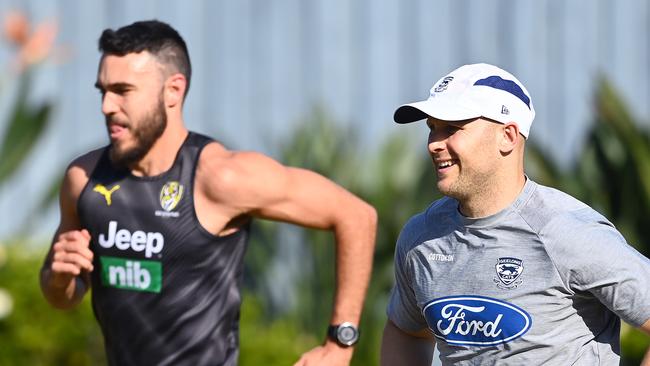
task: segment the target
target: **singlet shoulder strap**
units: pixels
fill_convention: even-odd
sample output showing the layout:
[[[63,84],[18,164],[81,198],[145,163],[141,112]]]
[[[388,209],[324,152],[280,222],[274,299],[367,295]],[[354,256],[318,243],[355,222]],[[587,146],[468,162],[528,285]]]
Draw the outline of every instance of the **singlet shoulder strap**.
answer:
[[[205,145],[206,145],[214,141],[216,141],[215,140],[205,135],[193,132],[190,131],[184,146],[193,147],[198,147],[200,152]]]
[[[125,171],[116,170],[111,163],[109,155],[109,151],[110,145],[106,145],[102,150],[101,155],[96,164],[90,176],[92,180],[105,181],[119,178],[129,173]]]

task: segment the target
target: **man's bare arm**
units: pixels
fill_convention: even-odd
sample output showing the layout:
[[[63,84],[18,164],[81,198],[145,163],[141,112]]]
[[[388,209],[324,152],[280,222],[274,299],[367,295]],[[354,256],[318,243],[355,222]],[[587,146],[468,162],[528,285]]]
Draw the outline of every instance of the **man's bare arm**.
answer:
[[[405,365],[420,366],[430,366],[432,362],[435,341],[429,332],[425,330],[416,334],[410,334],[401,330],[388,319],[384,329],[381,347],[380,362],[380,366],[400,366]]]
[[[228,158],[222,159],[219,165],[211,169],[215,174],[207,187],[208,195],[221,205],[219,211],[231,211],[228,217],[237,217],[243,215],[286,222],[306,227],[333,231],[336,242],[336,288],[331,324],[337,324],[348,321],[358,325],[371,272],[376,230],[377,216],[374,208],[341,187],[317,173],[303,169],[286,167],[261,154],[253,153],[233,153]],[[342,349],[333,342],[327,341],[325,347],[336,349],[335,353],[345,353],[347,358],[351,357],[352,349]],[[324,352],[320,348],[314,353],[304,355],[312,360],[321,356]],[[329,365],[335,365],[337,361],[331,361]]]
[[[88,164],[95,164],[98,153],[94,151],[79,159],[67,169],[60,191],[60,211],[61,221],[52,241],[52,245],[41,268],[40,285],[45,298],[54,307],[62,309],[72,308],[79,303],[90,286],[90,279],[89,274],[93,269],[93,254],[89,248],[90,235],[87,230],[82,230],[76,207],[77,201],[82,190],[88,180]]]

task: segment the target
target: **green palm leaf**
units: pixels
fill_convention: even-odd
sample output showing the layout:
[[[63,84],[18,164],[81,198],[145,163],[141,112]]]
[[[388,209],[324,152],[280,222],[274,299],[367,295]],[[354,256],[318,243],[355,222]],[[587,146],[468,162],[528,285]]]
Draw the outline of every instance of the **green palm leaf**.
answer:
[[[45,103],[36,107],[29,105],[28,100],[28,94],[31,84],[31,78],[29,73],[23,73],[19,80],[17,99],[9,118],[9,122],[0,145],[0,183],[9,178],[21,165],[29,155],[40,137],[46,129],[48,120],[51,113],[51,104]]]

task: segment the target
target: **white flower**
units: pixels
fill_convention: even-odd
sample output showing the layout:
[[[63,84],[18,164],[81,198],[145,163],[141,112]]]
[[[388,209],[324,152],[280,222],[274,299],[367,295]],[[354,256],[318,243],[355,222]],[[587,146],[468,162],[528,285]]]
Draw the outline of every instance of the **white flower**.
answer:
[[[4,289],[0,288],[0,319],[6,318],[6,317],[10,315],[13,309],[13,300],[9,292]]]

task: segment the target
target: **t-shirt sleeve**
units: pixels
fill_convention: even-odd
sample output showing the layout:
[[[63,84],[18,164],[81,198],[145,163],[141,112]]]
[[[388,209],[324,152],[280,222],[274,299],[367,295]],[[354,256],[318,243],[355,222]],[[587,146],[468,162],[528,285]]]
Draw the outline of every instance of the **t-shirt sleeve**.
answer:
[[[560,272],[564,272],[570,288],[576,291],[589,292],[608,308],[626,322],[637,327],[641,325],[650,318],[650,259],[644,256],[627,243],[623,237],[611,224],[603,219],[597,222],[586,223],[585,222],[548,228],[562,232],[561,240],[564,244],[557,243],[553,245],[555,254],[554,259]]]
[[[412,273],[407,260],[408,252],[413,247],[413,242],[417,237],[417,218],[414,218],[404,227],[397,241],[394,260],[395,283],[391,292],[387,309],[387,317],[398,327],[407,332],[416,332],[428,327],[424,318],[418,305],[412,285]]]

